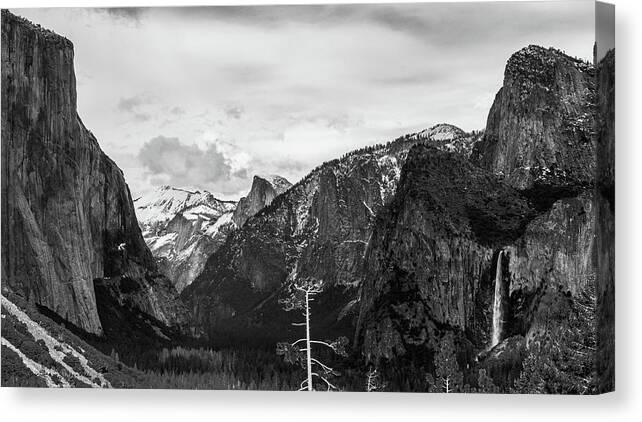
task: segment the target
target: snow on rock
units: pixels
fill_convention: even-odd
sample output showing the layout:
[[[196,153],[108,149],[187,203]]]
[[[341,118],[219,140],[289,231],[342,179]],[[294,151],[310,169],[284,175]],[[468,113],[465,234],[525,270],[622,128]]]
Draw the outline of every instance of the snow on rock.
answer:
[[[136,214],[140,225],[143,230],[152,230],[166,223],[180,213],[190,220],[196,220],[200,217],[209,220],[214,220],[224,213],[233,210],[237,204],[232,201],[223,201],[216,198],[209,192],[193,191],[167,186],[163,186],[154,192],[135,200]]]
[[[468,158],[471,154],[475,143],[477,141],[477,137],[471,134],[465,132],[461,129],[451,124],[441,123],[417,133],[413,137],[419,140],[425,140],[429,144],[445,151],[462,154]]]
[[[214,224],[209,225],[205,232],[206,235],[213,238],[223,229],[228,226],[235,226],[232,220],[233,212],[231,211],[221,215],[217,220],[216,220]]]
[[[398,163],[396,157],[388,155],[383,155],[378,158],[378,164],[382,171],[382,178],[380,186],[380,191],[382,202],[393,195],[399,180],[401,172],[401,167]]]
[[[194,191],[167,186],[163,186],[152,193],[134,200],[137,215],[144,239],[157,261],[162,272],[171,279],[178,291],[189,285],[202,269],[205,261],[222,243],[227,235],[235,226],[231,219],[232,213],[236,207],[236,202],[219,200],[208,191]]]
[[[449,124],[442,123],[434,126],[421,132],[426,138],[431,138],[438,141],[453,140],[462,137],[466,136],[466,133],[461,129],[453,125]]]
[[[60,373],[53,369],[47,367],[29,358],[20,350],[3,337],[0,340],[0,345],[7,347],[19,356],[25,366],[36,376],[44,381],[49,388],[62,387],[71,387],[68,381],[61,376]]]
[[[102,387],[111,387],[111,385],[100,372],[92,368],[85,356],[66,343],[60,341],[50,335],[44,327],[32,320],[29,316],[3,295],[0,295],[1,305],[11,315],[26,326],[28,331],[36,342],[42,340],[46,346],[52,359],[65,369],[67,373],[76,380],[82,383],[95,388]],[[45,381],[48,387],[71,387],[71,383],[56,370],[45,366],[29,358],[13,344],[3,337],[1,341],[2,345],[7,347],[17,354],[22,360],[25,366],[37,376]],[[66,357],[75,358],[80,364],[82,371],[77,371],[65,362]],[[3,313],[2,318],[7,317]]]
[[[292,185],[288,180],[281,176],[272,174],[272,175],[262,176],[261,177],[269,182],[274,188],[278,195],[284,192],[289,189]]]

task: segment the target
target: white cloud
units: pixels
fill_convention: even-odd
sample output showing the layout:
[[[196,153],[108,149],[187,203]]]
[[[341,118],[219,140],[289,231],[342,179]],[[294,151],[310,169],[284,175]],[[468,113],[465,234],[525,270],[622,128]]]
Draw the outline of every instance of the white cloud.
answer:
[[[593,40],[593,3],[570,1],[566,2],[508,3],[415,4],[294,7],[159,8],[109,11],[90,9],[27,9],[15,11],[74,41],[76,72],[82,82],[78,87],[78,112],[104,148],[123,169],[135,197],[163,178],[179,183],[189,183],[192,177],[203,187],[230,197],[250,186],[253,173],[280,173],[294,182],[319,163],[355,148],[386,140],[445,121],[469,130],[483,128],[494,93],[500,87],[507,58],[515,51],[531,43],[558,47],[573,55],[590,59]],[[210,178],[200,171],[184,169],[189,178],[170,168],[151,174],[140,152],[159,136],[178,139],[181,152],[200,165],[191,147],[206,153],[214,146],[228,168],[221,177]]]

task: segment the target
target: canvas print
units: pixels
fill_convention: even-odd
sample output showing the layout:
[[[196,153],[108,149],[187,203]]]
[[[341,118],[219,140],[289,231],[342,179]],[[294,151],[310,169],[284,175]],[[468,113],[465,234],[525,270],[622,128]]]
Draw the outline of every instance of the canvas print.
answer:
[[[597,394],[614,390],[614,120],[615,64],[613,6],[587,1],[115,8],[10,9],[2,11],[1,386],[383,392]]]

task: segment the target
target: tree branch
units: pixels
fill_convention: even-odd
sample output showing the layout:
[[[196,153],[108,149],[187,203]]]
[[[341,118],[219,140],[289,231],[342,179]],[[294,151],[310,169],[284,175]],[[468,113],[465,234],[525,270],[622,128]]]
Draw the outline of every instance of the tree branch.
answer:
[[[318,377],[322,380],[327,384],[328,390],[326,391],[330,391],[331,388],[337,390],[339,389],[331,383],[326,379],[320,375],[316,373],[311,374]]]
[[[316,358],[311,358],[311,360],[312,362],[317,364],[327,373],[331,373],[334,371],[333,368],[330,367],[317,360]]]
[[[320,344],[328,347],[334,350],[334,347],[330,344],[324,341],[312,340],[310,340],[310,343]]]

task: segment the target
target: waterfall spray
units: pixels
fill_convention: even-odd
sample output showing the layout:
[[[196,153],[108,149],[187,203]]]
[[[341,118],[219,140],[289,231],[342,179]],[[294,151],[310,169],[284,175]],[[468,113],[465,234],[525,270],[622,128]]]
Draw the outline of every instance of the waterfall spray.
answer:
[[[502,263],[502,259],[503,251],[500,251],[498,255],[496,269],[494,298],[493,309],[493,318],[491,347],[496,346],[501,340],[503,324],[503,314],[502,310],[503,296]]]

